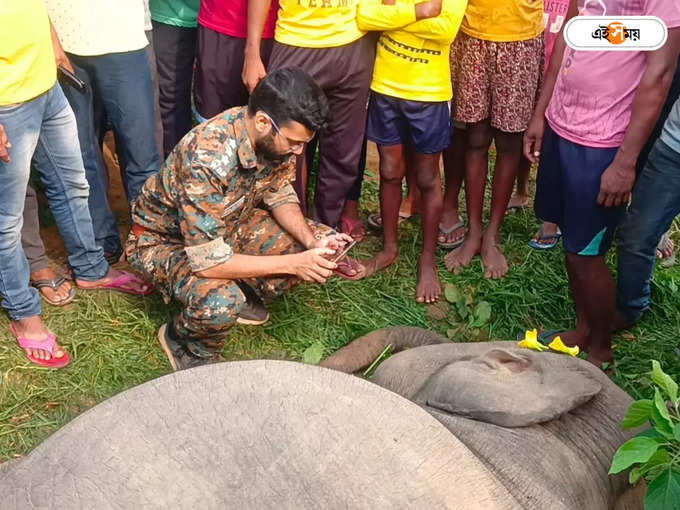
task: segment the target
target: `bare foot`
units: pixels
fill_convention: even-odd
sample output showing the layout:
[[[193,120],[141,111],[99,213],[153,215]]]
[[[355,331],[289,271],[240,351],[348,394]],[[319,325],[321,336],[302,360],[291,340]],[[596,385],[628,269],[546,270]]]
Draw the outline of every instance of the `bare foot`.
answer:
[[[418,281],[416,292],[416,301],[420,303],[433,303],[439,300],[441,293],[441,288],[438,277],[436,263],[433,256],[428,256],[422,255],[419,262]]]
[[[611,348],[597,348],[593,347],[587,351],[588,355],[587,360],[599,368],[602,368],[602,363],[610,363],[614,360],[613,353]]]
[[[507,261],[498,244],[494,239],[490,239],[491,236],[485,235],[482,245],[481,252],[482,262],[485,269],[485,277],[492,279],[501,279],[508,273],[509,269]]]
[[[508,203],[507,210],[509,213],[513,210],[527,207],[529,204],[529,198],[527,195],[514,193],[511,197]]]
[[[40,316],[35,316],[12,322],[14,333],[17,337],[40,341],[45,339],[50,333]],[[62,358],[66,353],[59,344],[55,343],[52,355],[47,350],[37,349],[33,348],[29,349],[24,349],[27,355],[31,355],[36,358],[44,360],[50,360],[53,354],[54,358]]]
[[[43,287],[38,290],[48,301],[59,302],[66,300],[69,296],[72,288],[71,283],[67,280],[66,280],[58,286],[56,290],[50,287]],[[55,271],[50,268],[45,268],[31,273],[31,281],[46,280],[56,280],[58,277]]]
[[[448,270],[457,274],[465,267],[469,265],[474,257],[480,253],[480,251],[482,240],[482,235],[471,235],[469,231],[464,242],[460,247],[450,252],[444,259],[445,265]]]
[[[112,282],[123,274],[122,272],[112,268],[109,268],[109,270],[105,277],[99,280],[93,281],[83,280],[76,278],[75,281],[78,287],[87,290],[99,289]],[[137,278],[136,277],[120,288],[121,291],[127,290],[142,294],[149,292],[151,285]],[[109,289],[113,291],[117,289]]]
[[[375,273],[387,267],[395,262],[398,256],[398,251],[384,250],[379,252],[372,258],[364,261],[360,261],[360,264],[365,268],[363,278],[371,277]]]

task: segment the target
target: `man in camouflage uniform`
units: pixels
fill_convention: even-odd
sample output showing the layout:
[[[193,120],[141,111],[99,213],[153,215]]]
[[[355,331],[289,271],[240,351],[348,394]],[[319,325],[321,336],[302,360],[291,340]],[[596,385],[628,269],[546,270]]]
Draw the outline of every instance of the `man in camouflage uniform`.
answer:
[[[271,300],[301,280],[324,283],[338,266],[329,259],[352,238],[303,217],[296,194],[291,184],[295,175],[294,157],[324,124],[328,109],[326,98],[311,78],[299,69],[282,69],[268,75],[253,93],[248,106],[230,109],[189,132],[173,150],[159,174],[147,181],[133,207],[133,227],[126,249],[129,262],[155,285],[167,302],[174,296],[183,306],[181,312],[159,330],[159,340],[175,370],[207,362],[216,356],[223,343],[226,331],[236,323],[259,324],[266,322],[268,315],[260,299]]]

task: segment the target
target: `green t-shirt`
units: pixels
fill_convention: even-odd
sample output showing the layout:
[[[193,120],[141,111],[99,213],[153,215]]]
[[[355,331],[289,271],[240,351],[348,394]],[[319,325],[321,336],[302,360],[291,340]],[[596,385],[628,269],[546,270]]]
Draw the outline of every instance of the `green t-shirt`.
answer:
[[[197,27],[197,19],[200,0],[150,0],[150,8],[152,20],[169,25],[190,28]]]

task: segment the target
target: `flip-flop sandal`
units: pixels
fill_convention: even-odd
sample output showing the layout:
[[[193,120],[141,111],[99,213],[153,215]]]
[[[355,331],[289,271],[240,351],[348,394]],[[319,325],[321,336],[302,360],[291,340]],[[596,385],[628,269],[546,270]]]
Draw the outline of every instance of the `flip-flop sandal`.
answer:
[[[76,290],[72,286],[68,295],[64,298],[60,300],[54,300],[49,298],[43,293],[42,289],[46,288],[50,288],[56,293],[62,285],[68,280],[59,274],[56,279],[31,279],[30,284],[40,291],[41,296],[45,301],[54,306],[63,306],[73,301],[76,295]]]
[[[10,323],[10,330],[22,349],[37,349],[47,351],[52,357],[48,360],[44,360],[31,355],[26,354],[26,357],[33,363],[39,366],[48,368],[57,369],[67,366],[70,362],[70,357],[64,350],[64,356],[57,358],[53,355],[56,342],[56,338],[54,334],[50,332],[44,340],[34,340],[18,336],[13,325]]]
[[[548,235],[543,234],[542,226],[539,231],[537,239],[531,239],[527,244],[532,248],[538,250],[549,250],[555,248],[559,241],[562,236],[560,229],[558,227],[556,234]],[[541,243],[538,241],[551,241],[548,243]]]
[[[350,257],[346,257],[337,263],[338,267],[334,270],[334,274],[344,279],[355,281],[361,280],[367,276],[365,267],[363,271],[359,268],[363,266],[357,260]],[[345,272],[340,268],[349,268],[354,269],[358,272],[354,275],[350,275]]]
[[[372,228],[378,230],[382,230],[382,219],[380,213],[371,213],[367,218],[367,224]],[[410,215],[408,215],[400,210],[398,220],[398,226],[404,221],[411,218],[418,216],[418,213],[414,213]]]
[[[448,228],[442,227],[441,223],[439,226],[439,235],[443,235],[446,236],[455,231],[461,228],[465,227],[464,221],[459,216],[458,220],[459,221],[452,226]],[[453,242],[443,242],[437,241],[438,246],[444,249],[449,249],[449,250],[457,248],[463,244],[465,240],[465,236]]]
[[[657,253],[661,253],[665,250],[672,250],[672,254],[668,257],[659,257],[659,265],[664,268],[666,268],[674,266],[676,262],[676,256],[673,243],[667,231],[661,238],[658,244],[656,249]]]
[[[363,224],[360,219],[353,219],[348,217],[342,216],[339,223],[339,230],[341,233],[345,233],[349,235],[353,238],[355,242],[359,243],[364,239],[365,235],[364,228]],[[353,234],[358,228],[362,230],[361,234],[355,235]]]
[[[122,272],[121,275],[116,278],[112,281],[106,284],[94,287],[82,288],[85,290],[112,290],[128,294],[139,296],[148,296],[154,292],[154,287],[129,272]],[[125,286],[132,282],[139,283],[148,287],[147,291],[142,291],[127,287]]]
[[[508,206],[506,209],[506,215],[515,213],[516,212],[521,212],[528,208],[529,204],[524,204],[526,205],[516,205]]]

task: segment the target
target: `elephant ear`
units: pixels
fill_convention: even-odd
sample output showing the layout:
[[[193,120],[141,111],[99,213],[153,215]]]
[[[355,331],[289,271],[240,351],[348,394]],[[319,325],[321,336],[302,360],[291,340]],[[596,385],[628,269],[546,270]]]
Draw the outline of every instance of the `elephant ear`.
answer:
[[[447,364],[431,376],[415,397],[416,402],[453,414],[505,427],[523,427],[552,420],[586,403],[601,391],[601,385],[583,368],[579,366],[584,361],[559,355],[526,351],[511,351],[497,348],[489,351],[480,356],[463,358]]]

